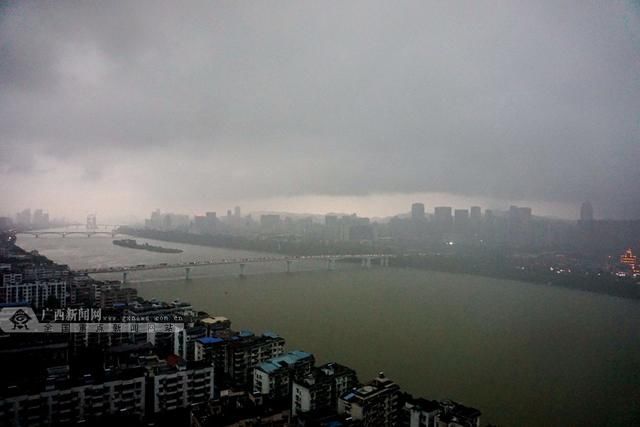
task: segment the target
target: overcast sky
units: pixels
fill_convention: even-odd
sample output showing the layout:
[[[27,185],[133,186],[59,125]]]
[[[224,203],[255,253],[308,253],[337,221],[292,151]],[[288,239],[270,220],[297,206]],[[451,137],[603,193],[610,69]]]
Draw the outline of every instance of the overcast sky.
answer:
[[[425,201],[429,211],[436,204],[482,203],[488,207],[505,207],[510,203],[530,203],[539,213],[575,217],[581,201],[592,200],[597,216],[640,217],[640,7],[638,2],[590,0],[564,1],[324,1],[249,1],[0,2],[0,213],[10,214],[25,207],[45,207],[53,215],[80,218],[92,211],[109,218],[130,215],[145,216],[152,208],[189,213],[224,209],[239,204],[247,210],[345,211],[377,216],[406,211],[411,201]]]

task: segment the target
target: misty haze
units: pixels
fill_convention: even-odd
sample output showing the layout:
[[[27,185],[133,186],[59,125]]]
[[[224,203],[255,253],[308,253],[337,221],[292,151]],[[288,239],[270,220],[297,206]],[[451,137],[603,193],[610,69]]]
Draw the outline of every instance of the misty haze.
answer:
[[[0,2],[0,426],[282,426],[427,427],[640,425],[640,146],[640,4],[636,1],[422,2],[338,1],[293,2],[41,1]]]

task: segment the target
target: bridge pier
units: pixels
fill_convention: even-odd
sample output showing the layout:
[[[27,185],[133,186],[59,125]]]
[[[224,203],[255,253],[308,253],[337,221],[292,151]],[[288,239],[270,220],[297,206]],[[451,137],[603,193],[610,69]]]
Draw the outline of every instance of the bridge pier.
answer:
[[[286,260],[286,271],[287,273],[291,273],[291,268],[292,260]]]
[[[39,238],[39,234],[35,234],[35,238]]]
[[[190,280],[190,269],[191,271],[190,267],[186,267],[185,270],[185,280]]]
[[[335,259],[333,258],[329,258],[327,261],[327,269],[328,271],[332,271],[335,270]]]
[[[122,284],[126,284],[127,282],[127,277],[128,273],[125,271],[124,270],[123,275]]]
[[[66,233],[64,231],[62,234],[62,238],[65,238],[66,237]]]
[[[240,277],[245,277],[244,273],[245,265],[247,264],[241,263],[239,264],[240,270],[239,278]]]

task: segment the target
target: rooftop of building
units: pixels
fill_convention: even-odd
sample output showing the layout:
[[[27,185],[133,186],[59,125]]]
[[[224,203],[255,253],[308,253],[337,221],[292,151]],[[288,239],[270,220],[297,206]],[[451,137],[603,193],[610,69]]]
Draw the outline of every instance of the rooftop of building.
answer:
[[[153,313],[158,311],[169,312],[175,312],[190,311],[192,308],[191,304],[184,302],[178,302],[176,301],[169,303],[162,301],[158,301],[154,299],[150,300],[143,300],[142,298],[138,298],[137,300],[130,303],[124,308],[128,311],[137,314]]]
[[[212,333],[214,337],[222,339],[229,342],[232,347],[238,349],[255,345],[261,345],[273,341],[284,344],[284,339],[275,333],[267,333],[257,336],[249,331],[243,331],[239,332],[228,329],[224,329],[214,330]]]
[[[154,345],[149,342],[142,342],[138,343],[124,343],[117,345],[111,346],[105,350],[106,353],[117,354],[121,354],[133,352],[138,351],[149,351],[154,349]]]
[[[356,372],[352,369],[336,363],[328,363],[321,366],[313,368],[309,374],[294,379],[296,383],[305,386],[311,386],[315,384],[327,383],[328,382],[333,382],[337,376],[348,375],[356,376]]]
[[[271,373],[276,371],[281,368],[293,365],[305,359],[314,357],[311,353],[306,352],[297,350],[294,350],[277,357],[270,359],[262,364],[258,365],[257,369],[259,369],[267,373]]]
[[[346,414],[336,414],[334,409],[321,409],[312,411],[298,413],[297,415],[298,419],[303,421],[304,425],[327,427],[339,427],[356,425],[352,419]]]
[[[355,370],[343,365],[339,364],[335,362],[329,362],[318,367],[321,371],[328,375],[340,375],[348,373],[352,373],[355,374]]]
[[[451,414],[459,418],[471,419],[476,418],[481,416],[481,412],[477,409],[470,407],[464,405],[454,401],[449,400],[445,400],[440,402],[441,405],[447,414]]]
[[[441,405],[438,401],[421,398],[409,398],[406,403],[413,406],[417,410],[430,413],[441,409]]]
[[[384,376],[382,372],[376,378],[367,384],[361,386],[345,394],[341,398],[346,401],[352,401],[362,399],[366,399],[377,394],[385,391],[389,389],[399,389],[399,386],[389,379]]]
[[[171,374],[181,371],[196,370],[205,368],[209,368],[213,369],[210,363],[204,360],[198,361],[187,361],[178,355],[175,354],[171,354],[164,359],[160,359],[157,355],[142,356],[138,357],[138,364],[155,373],[156,374]]]
[[[229,322],[229,319],[225,317],[221,316],[210,316],[200,320],[203,324],[207,325],[211,325],[213,324]]]
[[[197,339],[197,343],[198,342],[204,345],[210,345],[225,342],[225,340],[221,338],[215,337],[205,337]]]

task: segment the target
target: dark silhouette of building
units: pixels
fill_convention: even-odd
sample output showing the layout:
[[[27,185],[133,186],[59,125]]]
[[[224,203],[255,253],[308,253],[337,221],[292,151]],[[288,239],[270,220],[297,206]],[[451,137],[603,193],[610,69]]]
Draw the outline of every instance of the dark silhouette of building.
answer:
[[[411,207],[411,216],[414,221],[421,220],[425,219],[425,207],[423,203],[413,203]]]
[[[434,207],[434,213],[433,222],[435,227],[435,231],[440,235],[450,233],[453,227],[452,207]]]

